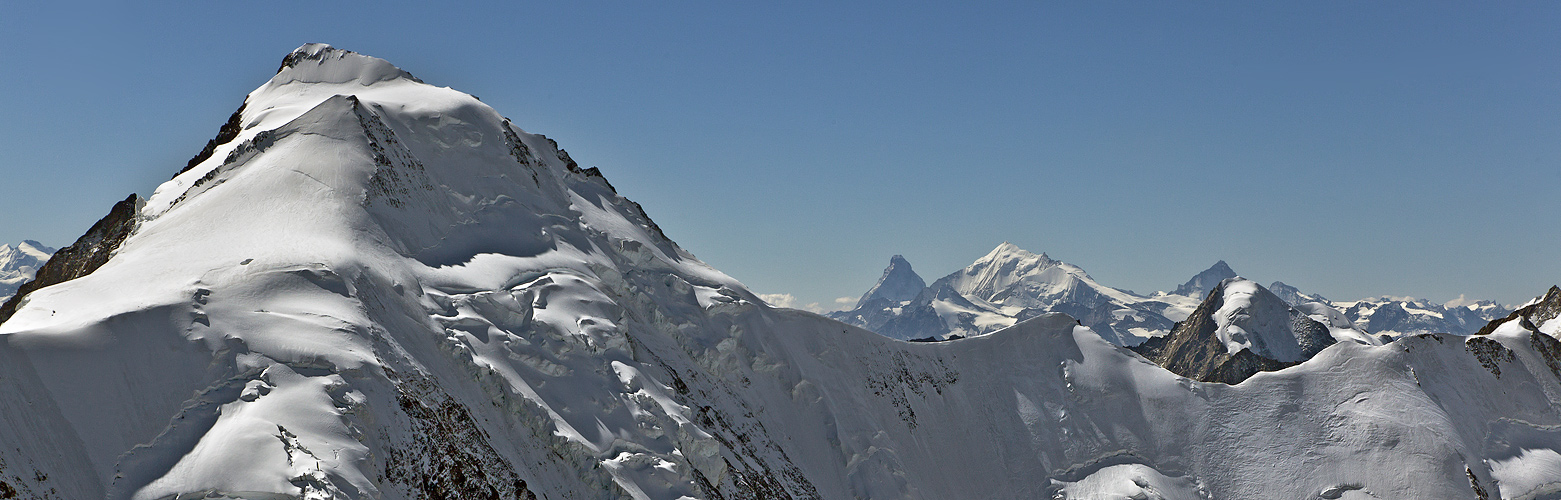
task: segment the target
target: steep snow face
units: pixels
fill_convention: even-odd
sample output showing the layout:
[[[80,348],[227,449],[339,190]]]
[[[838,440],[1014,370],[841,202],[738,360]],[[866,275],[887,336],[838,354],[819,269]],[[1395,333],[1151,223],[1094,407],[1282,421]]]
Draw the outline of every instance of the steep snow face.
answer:
[[[861,308],[877,299],[881,299],[890,304],[899,305],[904,302],[912,300],[927,286],[920,276],[915,273],[910,264],[902,255],[894,255],[881,277],[859,300],[856,307]]]
[[[1177,287],[1172,293],[1178,295],[1186,296],[1201,300],[1222,281],[1238,276],[1224,261],[1220,260],[1212,266],[1196,275],[1185,283]]]
[[[1286,362],[1298,362],[1309,358],[1335,340],[1333,331],[1317,331],[1311,326],[1319,324],[1301,320],[1309,316],[1288,306],[1284,301],[1255,282],[1238,277],[1228,279],[1222,283],[1223,305],[1212,315],[1216,326],[1215,334],[1231,354],[1245,349],[1265,358]],[[1355,340],[1371,345],[1381,343],[1357,332],[1340,340]]]
[[[149,499],[198,494],[319,498],[527,497],[613,492],[656,498],[704,495],[698,485],[733,494],[776,458],[733,455],[710,434],[690,426],[697,412],[669,401],[666,367],[637,361],[627,329],[669,333],[721,327],[696,323],[708,309],[752,304],[755,298],[734,280],[704,265],[666,239],[637,205],[617,195],[594,169],[582,170],[550,140],[522,131],[469,95],[424,84],[382,60],[312,44],[289,55],[277,75],[246,98],[237,136],[157,190],[138,212],[139,224],[105,264],[84,277],[38,290],[0,328],[4,379],[33,381],[8,387],[0,400],[39,402],[41,417],[21,416],[22,406],[8,408],[3,462],[19,474],[23,463],[48,472],[49,484],[17,485],[35,494],[62,483],[62,497]]]
[[[0,303],[14,294],[19,286],[34,277],[39,267],[43,265],[56,250],[31,240],[26,240],[16,246],[0,244]]]

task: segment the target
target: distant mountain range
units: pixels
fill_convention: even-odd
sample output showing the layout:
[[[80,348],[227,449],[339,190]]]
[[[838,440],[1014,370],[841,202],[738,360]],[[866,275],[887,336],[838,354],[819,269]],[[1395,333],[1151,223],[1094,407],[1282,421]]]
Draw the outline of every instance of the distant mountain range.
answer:
[[[1130,347],[1170,333],[1177,323],[1187,319],[1211,291],[1239,275],[1222,260],[1170,291],[1144,295],[1100,284],[1079,267],[1030,252],[1005,242],[967,267],[918,288],[922,281],[905,258],[895,255],[880,281],[851,310],[829,313],[830,317],[894,338],[906,340],[939,340],[985,334],[1047,312],[1065,312],[1113,343]],[[1490,301],[1455,301],[1443,304],[1407,297],[1378,297],[1345,302],[1330,300],[1275,280],[1267,288],[1243,279],[1241,287],[1249,286],[1334,329],[1352,329],[1378,340],[1429,333],[1473,334],[1492,320],[1506,316],[1513,309]]]

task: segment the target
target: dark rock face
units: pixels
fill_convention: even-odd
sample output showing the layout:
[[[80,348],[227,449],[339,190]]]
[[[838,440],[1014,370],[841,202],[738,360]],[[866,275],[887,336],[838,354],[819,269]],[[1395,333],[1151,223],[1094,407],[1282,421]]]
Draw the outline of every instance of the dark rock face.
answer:
[[[389,450],[383,475],[390,482],[404,488],[417,498],[438,499],[478,498],[500,500],[536,500],[536,495],[528,490],[526,481],[518,477],[512,465],[496,452],[488,442],[488,437],[474,420],[468,409],[447,396],[441,395],[435,383],[409,373],[399,387],[397,400],[401,410],[409,419],[418,435],[439,438],[422,440]]]
[[[242,129],[242,113],[247,105],[246,101],[236,110],[220,128],[216,137],[208,141],[204,148],[188,162],[186,166],[178,172],[175,176],[182,174],[202,162],[210,158],[214,153],[217,147],[232,141],[238,136]]]
[[[52,285],[72,280],[91,273],[106,263],[113,253],[135,228],[139,198],[133,194],[124,200],[115,204],[109,213],[95,224],[73,244],[59,250],[38,270],[34,279],[20,287],[15,295],[0,306],[0,324],[9,319],[27,295],[36,290]]]
[[[1216,336],[1217,325],[1212,315],[1223,305],[1223,285],[1216,285],[1204,300],[1187,319],[1176,324],[1171,333],[1162,337],[1153,338],[1142,344],[1131,349],[1172,372],[1190,378],[1202,381],[1211,381],[1215,373],[1233,357],[1227,353],[1226,347]]]
[[[1531,345],[1541,356],[1552,373],[1561,381],[1561,340],[1558,340],[1553,337],[1535,331],[1531,332],[1530,339]]]
[[[1465,344],[1466,350],[1475,356],[1483,366],[1499,379],[1501,375],[1501,362],[1510,363],[1515,361],[1516,357],[1515,353],[1498,342],[1485,337],[1471,337],[1466,340]]]
[[[1279,361],[1262,356],[1246,349],[1231,354],[1217,336],[1218,326],[1213,316],[1224,304],[1224,283],[1216,285],[1188,319],[1176,324],[1170,334],[1152,339],[1130,349],[1176,374],[1204,382],[1215,382],[1233,385],[1245,380],[1258,372],[1279,370],[1300,363]],[[1291,328],[1306,360],[1334,342],[1326,326],[1311,319],[1298,311],[1291,310]]]

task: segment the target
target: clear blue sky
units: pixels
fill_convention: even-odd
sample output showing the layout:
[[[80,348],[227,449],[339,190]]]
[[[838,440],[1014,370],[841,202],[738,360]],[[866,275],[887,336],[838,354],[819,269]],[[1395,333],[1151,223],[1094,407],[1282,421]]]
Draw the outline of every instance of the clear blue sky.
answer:
[[[525,128],[555,138],[582,164],[597,166],[683,246],[761,293],[791,293],[803,304],[862,294],[894,253],[904,254],[928,281],[964,266],[1004,240],[1082,266],[1101,282],[1142,292],[1172,287],[1221,258],[1253,280],[1279,280],[1340,300],[1388,293],[1446,300],[1460,295],[1520,303],[1561,279],[1561,2],[989,2],[974,6],[943,2],[528,2],[479,4],[419,2],[117,2],[4,2],[0,14],[0,242],[34,238],[55,246],[68,244],[128,192],[147,194],[181,167],[294,46],[318,41],[387,59],[429,82],[473,93]]]

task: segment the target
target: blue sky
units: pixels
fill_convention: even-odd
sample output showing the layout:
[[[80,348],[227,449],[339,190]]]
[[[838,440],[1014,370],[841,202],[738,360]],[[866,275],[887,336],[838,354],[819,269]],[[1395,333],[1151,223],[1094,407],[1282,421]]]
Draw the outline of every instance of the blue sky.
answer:
[[[1561,179],[1561,3],[1335,2],[989,2],[974,6],[940,2],[719,2],[383,3],[379,2],[0,3],[0,196],[0,241],[67,245],[128,192],[148,193],[182,166],[294,46],[317,41],[385,58],[429,82],[475,94],[523,127],[556,139],[582,164],[597,166],[684,247],[761,293],[790,293],[803,304],[862,294],[896,252],[930,280],[964,266],[1004,240],[1079,265],[1103,283],[1144,292],[1172,287],[1219,259],[1264,284],[1277,279],[1338,300],[1391,293],[1446,300],[1460,295],[1518,303],[1561,281],[1561,232],[1555,225]]]

